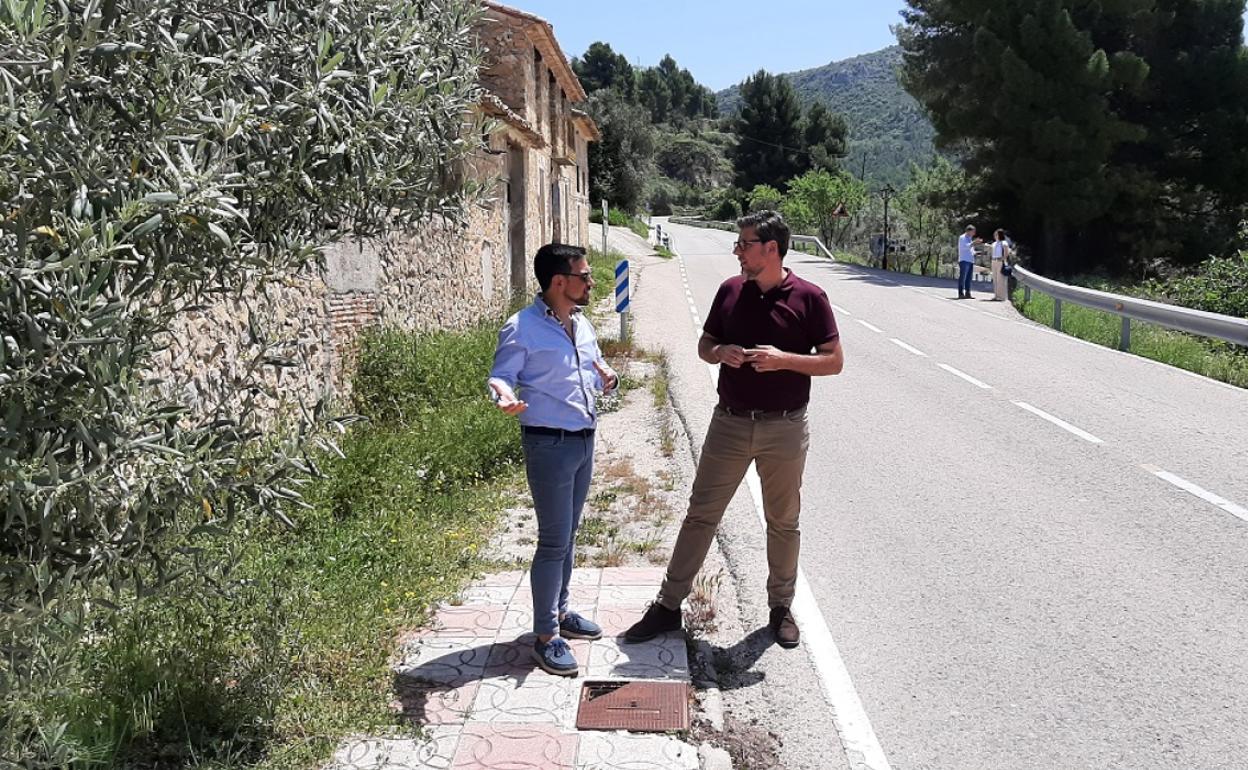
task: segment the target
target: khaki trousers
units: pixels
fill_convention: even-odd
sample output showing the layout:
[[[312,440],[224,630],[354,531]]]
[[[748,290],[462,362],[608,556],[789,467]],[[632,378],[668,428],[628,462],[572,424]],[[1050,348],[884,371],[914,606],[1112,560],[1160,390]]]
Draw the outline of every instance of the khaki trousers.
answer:
[[[753,460],[761,482],[766,531],[769,574],[767,585],[769,607],[790,606],[795,592],[800,545],[800,488],[809,445],[808,423],[805,409],[780,417],[759,420],[731,415],[716,407],[701,453],[687,512],[675,545],[657,602],[674,611],[689,594],[724,513]]]
[[[1002,273],[1003,260],[998,258],[993,258],[991,262],[994,293],[994,299],[998,301],[1004,301],[1008,300],[1008,277]]]

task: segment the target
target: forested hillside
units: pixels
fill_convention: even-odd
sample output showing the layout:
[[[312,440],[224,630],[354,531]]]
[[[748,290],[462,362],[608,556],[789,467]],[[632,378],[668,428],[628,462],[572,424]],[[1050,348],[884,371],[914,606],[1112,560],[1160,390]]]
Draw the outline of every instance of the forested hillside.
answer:
[[[933,154],[933,128],[917,102],[899,84],[897,74],[902,55],[900,46],[892,46],[882,50],[807,70],[786,74],[803,105],[818,102],[845,117],[849,131],[849,151],[841,166],[857,175],[863,174],[864,164],[867,179],[873,182],[890,182],[899,187],[907,182],[910,161],[926,166]],[[740,105],[739,85],[716,94],[721,114],[732,114]]]

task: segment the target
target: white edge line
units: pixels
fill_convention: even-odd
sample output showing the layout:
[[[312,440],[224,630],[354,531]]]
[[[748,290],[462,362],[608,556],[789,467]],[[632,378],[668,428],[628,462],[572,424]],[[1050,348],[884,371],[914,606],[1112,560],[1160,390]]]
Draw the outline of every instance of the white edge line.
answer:
[[[805,646],[819,675],[821,688],[830,705],[842,744],[853,765],[871,770],[890,770],[890,766],[871,724],[842,657],[803,571],[799,565],[795,595],[791,610],[801,629]],[[746,474],[746,480],[759,521],[766,527],[763,509],[760,480],[752,463]]]
[[[1244,521],[1248,521],[1248,509],[1238,505],[1207,490],[1181,477],[1157,467],[1149,465],[1143,465],[1142,467],[1165,481],[1231,514]]]
[[[890,338],[890,341],[907,351],[915,355],[922,357],[927,357],[927,354],[911,346],[899,339],[895,338]]]
[[[943,363],[939,363],[938,366],[948,372],[982,389],[991,389],[991,386],[953,367]]]
[[[1013,404],[1046,420],[1091,443],[1103,443],[1101,439],[1077,427],[1039,409],[1025,402],[1013,401]]]
[[[835,304],[831,305],[835,312],[846,316],[850,316],[854,315],[851,312],[840,306]]]
[[[882,329],[875,326],[866,321],[860,319],[856,319],[858,323],[862,325],[872,331],[876,333],[883,333]]]

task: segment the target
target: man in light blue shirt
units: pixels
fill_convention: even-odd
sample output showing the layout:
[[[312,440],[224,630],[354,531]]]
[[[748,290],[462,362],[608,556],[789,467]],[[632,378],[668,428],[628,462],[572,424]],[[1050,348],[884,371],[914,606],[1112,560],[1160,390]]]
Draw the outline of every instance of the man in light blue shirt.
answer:
[[[615,390],[619,377],[605,364],[590,322],[580,311],[590,300],[593,278],[583,248],[551,243],[538,250],[533,266],[541,291],[529,306],[509,318],[500,331],[488,386],[495,403],[506,414],[519,416],[528,483],[538,523],[538,542],[531,570],[533,604],[534,658],[543,669],[555,675],[576,676],[578,664],[564,638],[598,639],[602,628],[568,608],[569,584],[574,562],[575,537],[592,474],[597,393]]]
[[[977,229],[972,225],[968,225],[963,233],[958,239],[957,245],[959,270],[958,281],[958,299],[971,299],[971,283],[974,261],[974,246],[982,241],[975,237]]]

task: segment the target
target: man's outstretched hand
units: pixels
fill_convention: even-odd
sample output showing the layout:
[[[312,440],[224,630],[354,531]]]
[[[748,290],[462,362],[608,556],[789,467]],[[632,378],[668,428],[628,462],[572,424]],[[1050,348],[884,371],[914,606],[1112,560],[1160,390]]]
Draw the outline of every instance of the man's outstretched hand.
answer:
[[[506,414],[514,416],[519,414],[527,409],[527,403],[521,400],[517,399],[515,394],[510,388],[497,382],[489,382],[491,389],[498,395],[495,401],[500,410]]]

